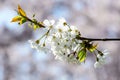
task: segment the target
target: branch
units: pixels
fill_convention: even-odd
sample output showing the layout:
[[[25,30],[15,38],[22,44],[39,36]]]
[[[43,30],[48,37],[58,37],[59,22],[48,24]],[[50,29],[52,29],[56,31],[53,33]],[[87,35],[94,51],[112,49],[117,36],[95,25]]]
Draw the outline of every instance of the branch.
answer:
[[[102,39],[98,38],[91,38],[79,37],[78,36],[75,38],[82,40],[95,41],[120,41],[120,38],[100,38]]]
[[[46,27],[41,24],[35,21],[34,21],[31,19],[25,16],[21,15],[22,16],[32,23],[36,24],[40,27],[41,27],[45,28]]]

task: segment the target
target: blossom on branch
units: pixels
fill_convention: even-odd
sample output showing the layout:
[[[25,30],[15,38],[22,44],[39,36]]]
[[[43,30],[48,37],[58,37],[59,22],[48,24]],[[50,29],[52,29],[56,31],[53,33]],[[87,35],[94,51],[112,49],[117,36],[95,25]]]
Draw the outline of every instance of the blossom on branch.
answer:
[[[34,16],[36,15],[33,15],[33,19],[28,18],[28,17],[23,9],[18,5],[18,15],[12,19],[12,22],[17,22],[21,24],[25,23],[26,22],[30,22],[30,27],[34,29],[34,30],[43,28],[45,31],[45,33],[38,39],[34,41],[33,40],[29,40],[29,44],[30,43],[32,48],[36,49],[38,51],[45,51],[45,53],[51,53],[55,56],[55,60],[56,59],[70,63],[75,64],[81,64],[81,63],[86,61],[87,57],[87,53],[88,54],[90,53],[95,54],[96,58],[96,63],[95,61],[94,67],[96,67],[96,68],[106,63],[106,61],[105,61],[108,54],[109,53],[99,51],[97,48],[97,44],[94,44],[93,41],[106,41],[106,39],[94,39],[90,38],[81,37],[81,33],[80,32],[77,28],[76,26],[70,25],[68,24],[64,18],[60,18],[58,21],[52,20],[45,20],[40,22],[35,19]],[[111,39],[107,39],[108,40],[113,40]],[[118,40],[120,39],[116,39],[114,40]]]

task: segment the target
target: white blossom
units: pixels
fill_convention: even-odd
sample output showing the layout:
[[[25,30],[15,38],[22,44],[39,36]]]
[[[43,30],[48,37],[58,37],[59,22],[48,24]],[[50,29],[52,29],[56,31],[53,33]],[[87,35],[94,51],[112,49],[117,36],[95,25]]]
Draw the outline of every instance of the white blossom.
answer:
[[[61,33],[65,31],[68,31],[70,29],[66,22],[67,21],[63,18],[60,18],[55,27],[58,31],[58,32],[62,32]]]
[[[56,32],[54,28],[53,28],[55,24],[55,21],[53,20],[47,20],[47,19],[43,21],[43,26],[44,24],[45,28],[47,31],[50,30],[49,33],[53,33]]]
[[[38,46],[39,45],[35,43],[35,41],[30,40],[28,41],[30,44],[32,49],[33,48],[37,48]]]
[[[107,51],[103,51],[102,54],[99,54],[97,55],[98,61],[95,62],[94,67],[97,68],[101,67],[102,65],[106,64],[106,61],[109,54]]]
[[[80,36],[80,33],[76,26],[72,26],[67,24],[66,20],[64,18],[60,18],[56,23],[54,20],[44,20],[43,23],[44,27],[45,25],[45,30],[48,30],[46,31],[47,33],[43,36],[44,38],[43,43],[36,43],[36,42],[31,40],[29,41],[31,45],[31,47],[36,49],[38,51],[42,50],[47,51],[48,51],[48,48],[55,57],[55,59],[56,59],[70,63],[76,64],[80,64],[81,63],[78,56],[78,52],[80,51],[82,47],[81,46],[82,41],[81,41],[77,39],[76,40],[76,36]],[[98,53],[98,55],[96,56],[98,60],[95,62],[94,67],[96,68],[101,66],[105,64],[106,63],[106,59],[108,55],[108,53],[104,51],[103,50],[103,55]],[[45,46],[42,45],[45,44]]]
[[[52,36],[48,36],[50,42],[49,43],[51,46],[51,50],[55,57],[55,59],[60,59],[58,60],[65,61],[71,63],[77,63],[79,62],[80,64],[79,60],[77,60],[75,55],[74,55],[71,53],[77,50],[77,49],[80,45],[78,46],[79,43],[75,43],[74,39],[76,35],[78,35],[75,31],[76,30],[78,29],[74,27],[70,28],[70,26],[68,26],[65,19],[63,18],[61,18],[54,27],[56,29],[56,33],[52,33]],[[74,30],[73,33],[72,30],[73,30]],[[74,36],[74,37],[71,36],[75,35]],[[70,30],[71,29],[71,32]],[[71,56],[68,56],[69,55]]]
[[[49,50],[42,45],[38,44],[34,41],[32,40],[27,41],[30,43],[31,47],[31,48],[35,49],[39,52],[40,51],[44,51],[46,54],[48,51]]]
[[[43,21],[44,26],[49,27],[54,25],[55,21],[53,20],[47,20],[47,19]]]

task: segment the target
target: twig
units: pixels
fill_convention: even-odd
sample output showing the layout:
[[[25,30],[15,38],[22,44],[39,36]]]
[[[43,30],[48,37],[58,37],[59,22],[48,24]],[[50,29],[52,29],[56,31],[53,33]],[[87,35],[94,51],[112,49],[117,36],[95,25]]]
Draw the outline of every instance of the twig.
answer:
[[[120,41],[120,38],[91,38],[79,37],[75,37],[78,39],[82,40],[95,41]]]
[[[25,16],[21,15],[23,17],[26,19],[28,20],[26,21],[30,21],[30,22],[35,24],[39,26],[40,27],[46,28],[45,27],[45,26],[35,21],[34,21],[31,19]]]

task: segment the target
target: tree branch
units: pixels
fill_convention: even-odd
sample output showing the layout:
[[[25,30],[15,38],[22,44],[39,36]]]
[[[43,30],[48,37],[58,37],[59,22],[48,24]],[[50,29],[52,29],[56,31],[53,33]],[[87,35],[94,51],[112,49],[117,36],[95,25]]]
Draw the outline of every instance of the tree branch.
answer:
[[[37,25],[40,27],[46,28],[45,27],[45,26],[35,21],[34,21],[26,16],[20,15],[23,17],[26,19],[28,19],[26,20]]]
[[[120,38],[91,38],[79,37],[75,37],[78,39],[82,40],[95,41],[120,41]]]

